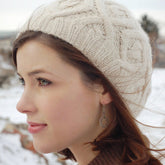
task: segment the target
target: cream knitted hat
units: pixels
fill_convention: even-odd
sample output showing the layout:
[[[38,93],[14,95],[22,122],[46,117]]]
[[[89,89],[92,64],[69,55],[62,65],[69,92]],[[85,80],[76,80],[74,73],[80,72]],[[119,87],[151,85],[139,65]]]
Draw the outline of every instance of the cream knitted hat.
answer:
[[[152,70],[152,61],[151,50],[148,37],[143,31],[139,23],[133,18],[128,10],[123,6],[111,1],[105,0],[56,0],[56,1],[46,5],[44,5],[35,10],[28,21],[24,25],[20,32],[23,32],[27,30],[40,31],[56,36],[66,41],[71,44],[83,53],[110,81],[117,89],[129,108],[133,116],[136,117],[139,113],[146,102],[148,95],[150,92],[150,85]]]

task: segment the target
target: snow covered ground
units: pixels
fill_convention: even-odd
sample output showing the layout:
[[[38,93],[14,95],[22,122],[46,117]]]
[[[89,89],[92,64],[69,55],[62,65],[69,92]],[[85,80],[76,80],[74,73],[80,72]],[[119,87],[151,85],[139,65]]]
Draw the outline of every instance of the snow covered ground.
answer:
[[[158,127],[165,127],[165,69],[155,69],[153,75],[152,91],[146,106],[147,108],[143,110],[143,112],[138,116],[138,120],[144,124],[153,126]],[[19,140],[19,135],[5,134],[0,134],[0,165],[16,165],[14,164],[21,165],[46,165],[45,160],[40,157],[36,154],[34,154],[30,151],[23,149]],[[17,84],[17,86],[13,85],[13,87],[9,89],[0,89],[0,118],[9,118],[10,122],[17,123],[26,123],[26,116],[17,112],[16,107],[15,109],[16,104],[20,97],[22,90]],[[146,136],[147,135],[151,142],[162,148],[165,148],[165,128],[153,128],[144,126],[140,124],[139,125]],[[48,160],[49,165],[61,165],[57,161],[57,157],[52,154],[45,154],[45,156]],[[5,120],[0,120],[0,132],[4,128],[5,124]],[[165,164],[165,160],[162,160],[163,164]],[[69,165],[74,163],[68,162]]]

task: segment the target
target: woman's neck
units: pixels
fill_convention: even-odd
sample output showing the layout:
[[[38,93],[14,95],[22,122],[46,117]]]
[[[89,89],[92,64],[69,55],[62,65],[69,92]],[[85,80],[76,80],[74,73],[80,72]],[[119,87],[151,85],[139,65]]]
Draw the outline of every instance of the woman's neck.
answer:
[[[81,146],[77,147],[78,146],[70,148],[71,151],[76,159],[78,163],[78,165],[86,165],[90,163],[99,153],[99,151],[93,151],[92,149],[92,145],[88,144],[82,144]]]

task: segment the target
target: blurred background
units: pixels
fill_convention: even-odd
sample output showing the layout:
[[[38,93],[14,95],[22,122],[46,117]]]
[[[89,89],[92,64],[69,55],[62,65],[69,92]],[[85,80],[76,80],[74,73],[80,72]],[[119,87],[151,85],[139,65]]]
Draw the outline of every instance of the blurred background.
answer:
[[[20,28],[33,11],[34,9],[43,4],[51,2],[53,0],[13,0],[0,0],[0,154],[0,165],[50,165],[70,165],[75,163],[68,161],[60,161],[57,154],[47,154],[41,155],[34,150],[32,143],[32,138],[27,131],[26,118],[25,116],[17,112],[15,106],[20,97],[23,90],[19,83],[11,58],[12,44]],[[153,144],[152,147],[157,148],[155,147],[165,148],[165,127],[165,109],[165,1],[161,0],[113,0],[122,4],[132,11],[133,15],[140,23],[145,32],[148,34],[152,48],[153,56],[153,66],[152,91],[147,103],[146,107],[137,119],[144,124],[155,126],[152,128],[139,124],[140,128]],[[161,161],[165,164],[165,159]],[[155,127],[162,127],[160,128],[153,128]]]

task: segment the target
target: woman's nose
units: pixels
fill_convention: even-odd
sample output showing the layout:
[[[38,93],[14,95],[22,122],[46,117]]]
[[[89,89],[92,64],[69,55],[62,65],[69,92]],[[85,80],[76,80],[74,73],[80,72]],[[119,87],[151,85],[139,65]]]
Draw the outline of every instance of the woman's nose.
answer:
[[[36,110],[34,104],[34,99],[24,91],[21,97],[16,106],[16,109],[21,113],[31,113],[35,111]]]

